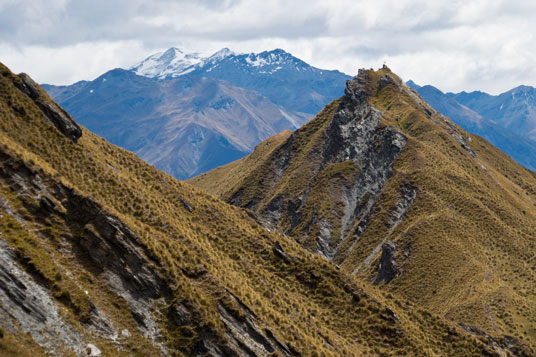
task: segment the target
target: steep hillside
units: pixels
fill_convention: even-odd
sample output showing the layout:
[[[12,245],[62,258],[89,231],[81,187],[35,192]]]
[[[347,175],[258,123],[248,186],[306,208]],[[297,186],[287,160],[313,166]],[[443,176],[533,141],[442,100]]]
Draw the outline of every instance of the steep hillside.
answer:
[[[331,263],[306,251],[286,236],[264,229],[251,213],[218,200],[157,170],[133,155],[80,128],[27,76],[16,76],[0,64],[0,355],[14,356],[65,355],[139,356],[178,355],[242,356],[293,355],[315,356],[388,355],[455,355],[474,356],[499,352],[517,353],[527,347],[506,339],[494,339],[490,336],[473,337],[462,329],[406,301],[382,293],[339,270]]]
[[[288,111],[255,92],[234,87],[225,82],[204,78],[182,77],[170,80],[159,81],[136,75],[128,71],[117,69],[108,72],[91,82],[81,82],[72,86],[60,87],[45,86],[49,93],[65,107],[81,124],[114,144],[131,151],[158,168],[180,179],[188,178],[245,156],[261,141],[285,129],[295,129],[305,123],[310,117],[306,115]]]
[[[505,105],[510,96],[505,94],[495,97],[482,92],[462,93],[455,94],[449,93],[445,94],[433,86],[419,86],[409,80],[408,85],[419,93],[425,101],[442,114],[450,118],[464,129],[474,134],[481,136],[510,156],[518,163],[532,170],[536,170],[536,140],[526,135],[536,128],[531,117],[532,105],[529,100],[522,104],[517,103],[517,106],[527,105],[525,112],[522,108],[512,109],[513,104]]]
[[[280,140],[265,153],[252,153],[250,158],[260,157],[253,170],[249,166],[251,160],[245,159],[195,178],[189,182],[209,190],[235,205],[251,209],[273,226],[292,237],[312,252],[316,252],[340,266],[342,270],[368,281],[397,296],[406,298],[460,324],[476,326],[493,335],[511,335],[534,343],[536,339],[536,260],[534,256],[536,245],[536,177],[481,138],[467,134],[429,106],[385,66],[377,71],[363,70],[348,84],[344,96],[330,104],[310,122],[284,140]],[[216,191],[210,184],[216,179],[221,180]],[[236,174],[248,172],[245,177]]]
[[[224,80],[235,86],[258,92],[289,111],[300,112],[314,115],[333,99],[342,95],[345,81],[352,77],[335,70],[324,70],[312,66],[281,49],[266,51],[260,53],[238,54],[225,48],[208,57],[202,57],[196,53],[187,53],[176,48],[171,48],[164,52],[154,54],[131,68],[134,73],[152,78],[175,78],[186,74]]]

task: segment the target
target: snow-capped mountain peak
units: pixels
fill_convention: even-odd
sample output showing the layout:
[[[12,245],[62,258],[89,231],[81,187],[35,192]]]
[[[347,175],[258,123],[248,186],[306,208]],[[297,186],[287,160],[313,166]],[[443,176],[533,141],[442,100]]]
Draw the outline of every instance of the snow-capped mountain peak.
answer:
[[[159,78],[174,77],[186,74],[192,71],[205,60],[198,52],[187,53],[180,49],[172,47],[164,52],[160,52],[150,56],[144,60],[129,69],[139,75],[153,78],[155,77]]]
[[[224,48],[216,52],[207,59],[210,61],[214,61],[221,60],[227,57],[236,55],[236,53],[227,48]]]
[[[138,75],[157,79],[173,78],[188,74],[221,79],[243,86],[247,83],[260,83],[269,77],[273,80],[274,75],[283,79],[289,76],[306,81],[317,75],[324,76],[330,76],[329,71],[325,71],[312,66],[282,49],[277,49],[255,53],[236,53],[227,48],[222,49],[209,56],[204,57],[195,52],[188,52],[173,47],[163,52],[155,54],[129,69]]]

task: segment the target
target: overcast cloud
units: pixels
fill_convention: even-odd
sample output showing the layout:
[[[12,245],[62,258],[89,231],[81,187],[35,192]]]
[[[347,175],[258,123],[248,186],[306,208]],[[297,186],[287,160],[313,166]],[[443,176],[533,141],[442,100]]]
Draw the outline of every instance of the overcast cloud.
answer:
[[[525,0],[466,0],[462,1],[404,0],[341,0],[335,1],[241,0],[151,0],[0,0],[0,60],[16,72],[25,71],[41,83],[69,84],[82,79],[92,79],[114,67],[129,67],[149,55],[172,46],[209,54],[223,47],[228,47],[237,52],[257,52],[281,47],[316,67],[340,70],[353,76],[360,67],[380,67],[384,62],[405,80],[411,79],[421,84],[432,84],[445,91],[482,90],[496,94],[521,84],[536,85],[536,50],[534,43],[536,4]]]

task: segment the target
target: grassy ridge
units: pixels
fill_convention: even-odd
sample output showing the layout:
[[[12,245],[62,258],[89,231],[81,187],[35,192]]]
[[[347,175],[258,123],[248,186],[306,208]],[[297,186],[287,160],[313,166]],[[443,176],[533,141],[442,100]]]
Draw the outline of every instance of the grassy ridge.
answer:
[[[516,163],[480,137],[469,135],[430,107],[386,67],[377,71],[365,71],[362,78],[368,102],[382,113],[381,128],[392,127],[404,134],[408,141],[400,157],[395,161],[393,174],[377,198],[363,233],[356,240],[355,233],[363,221],[357,220],[349,230],[338,255],[333,258],[346,272],[355,272],[364,281],[374,281],[381,251],[371,255],[379,244],[388,240],[394,241],[397,248],[395,256],[401,275],[381,288],[396,296],[408,299],[454,321],[478,326],[494,335],[508,334],[532,342],[536,341],[536,260],[534,256],[536,245],[536,175]],[[326,127],[335,112],[329,106],[312,121],[296,132],[246,178],[237,186],[232,173],[222,166],[217,174],[229,176],[225,191],[219,184],[219,196],[232,203],[248,207],[251,196],[256,198],[254,208],[262,214],[274,197],[282,197],[290,203],[308,193],[296,226],[289,225],[291,218],[284,212],[278,223],[280,228],[304,243],[307,248],[317,250],[311,243],[320,234],[313,215],[327,219],[333,237],[339,237],[343,204],[340,197],[343,187],[353,181],[358,172],[349,168],[333,176],[333,167],[327,167],[317,172],[307,167],[319,167],[319,149],[326,138]],[[417,189],[417,197],[399,224],[393,227],[389,223],[403,192],[408,185]],[[263,172],[269,172],[279,157],[291,157],[289,167],[277,177],[270,176],[271,184],[258,184]],[[208,190],[213,174],[209,172],[193,183]],[[247,159],[233,165],[234,172],[247,171]],[[231,200],[238,194],[249,198],[239,201]],[[367,258],[371,258],[371,265],[366,264]]]

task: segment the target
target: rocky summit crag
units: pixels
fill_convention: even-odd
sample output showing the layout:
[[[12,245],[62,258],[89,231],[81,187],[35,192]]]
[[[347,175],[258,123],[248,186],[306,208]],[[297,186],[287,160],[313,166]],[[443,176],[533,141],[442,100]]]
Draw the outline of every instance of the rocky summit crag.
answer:
[[[76,138],[51,119],[46,108],[61,109],[36,86],[41,95],[38,100],[22,86],[24,75],[15,75],[0,64],[0,356],[46,356],[319,356],[406,355],[477,356],[515,350],[531,352],[517,337],[505,339],[466,325],[457,325],[406,300],[382,292],[323,258],[304,249],[291,238],[263,227],[263,221],[249,211],[228,204],[186,183],[181,182],[147,164],[133,154],[112,145],[82,127]]]
[[[536,311],[535,296],[536,262],[533,258],[536,245],[536,176],[513,161],[480,137],[468,134],[432,108],[413,90],[385,67],[377,71],[360,69],[358,76],[348,82],[344,96],[330,104],[310,122],[293,133],[283,133],[264,142],[248,157],[194,178],[189,181],[235,205],[253,210],[263,221],[266,226],[290,236],[310,251],[318,253],[339,266],[341,270],[378,286],[381,290],[413,302],[462,326],[471,326],[499,341],[514,339],[522,346],[525,342],[533,347],[536,340]]]

